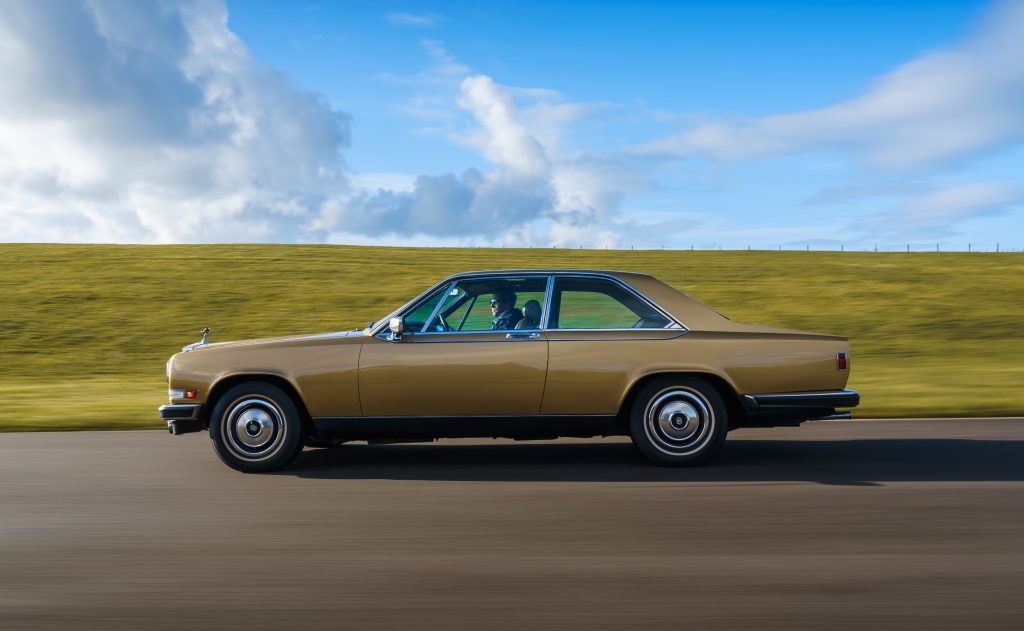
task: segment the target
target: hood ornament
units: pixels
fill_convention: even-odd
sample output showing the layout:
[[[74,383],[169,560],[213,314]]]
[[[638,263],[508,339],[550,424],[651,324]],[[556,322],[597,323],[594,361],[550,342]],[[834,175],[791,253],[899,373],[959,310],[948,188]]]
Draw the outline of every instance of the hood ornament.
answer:
[[[206,327],[201,331],[202,337],[201,341],[184,346],[181,351],[185,352],[190,351],[198,347],[209,344],[208,337],[211,330],[210,327]]]

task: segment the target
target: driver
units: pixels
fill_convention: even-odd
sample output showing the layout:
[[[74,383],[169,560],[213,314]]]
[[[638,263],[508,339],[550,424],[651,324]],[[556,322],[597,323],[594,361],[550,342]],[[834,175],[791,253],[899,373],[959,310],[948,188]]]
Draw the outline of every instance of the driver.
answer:
[[[503,287],[494,290],[490,304],[493,318],[492,323],[492,330],[510,330],[515,329],[517,323],[522,319],[523,315],[521,311],[515,308],[517,296],[511,289]]]

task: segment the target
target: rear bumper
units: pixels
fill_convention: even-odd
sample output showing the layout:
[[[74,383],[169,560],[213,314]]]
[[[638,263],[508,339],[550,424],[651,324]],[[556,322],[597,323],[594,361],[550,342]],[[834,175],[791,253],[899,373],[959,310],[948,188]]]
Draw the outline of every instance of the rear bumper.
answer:
[[[857,391],[847,390],[829,391],[770,393],[741,395],[740,401],[746,412],[745,418],[736,426],[761,427],[795,426],[805,421],[818,420],[836,420],[853,418],[851,412],[837,412],[838,409],[846,410],[857,406],[861,400]]]
[[[840,408],[844,409],[856,407],[860,401],[860,395],[854,390],[837,390],[833,391],[799,392],[781,393],[752,394],[744,395],[741,400],[748,411],[767,410],[782,408],[794,408],[805,409],[809,408],[820,409],[830,408],[835,409]]]
[[[177,435],[205,430],[205,425],[201,417],[202,409],[202,404],[166,404],[159,407],[160,417],[167,421],[168,432],[173,435]]]

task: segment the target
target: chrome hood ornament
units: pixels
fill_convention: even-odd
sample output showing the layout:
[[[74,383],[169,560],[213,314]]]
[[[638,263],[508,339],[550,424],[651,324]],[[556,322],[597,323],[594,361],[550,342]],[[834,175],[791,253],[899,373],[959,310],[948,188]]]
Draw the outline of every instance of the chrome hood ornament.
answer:
[[[202,337],[201,341],[183,346],[181,351],[185,352],[190,351],[194,349],[208,344],[208,337],[211,330],[210,327],[206,327],[201,331]]]

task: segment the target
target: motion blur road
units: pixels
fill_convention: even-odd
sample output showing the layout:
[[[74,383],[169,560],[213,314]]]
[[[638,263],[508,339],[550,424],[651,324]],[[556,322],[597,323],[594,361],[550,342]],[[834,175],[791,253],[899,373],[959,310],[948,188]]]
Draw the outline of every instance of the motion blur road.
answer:
[[[243,475],[217,461],[205,432],[175,438],[163,432],[0,434],[0,629],[68,627],[104,629],[227,628],[507,628],[512,627],[822,629],[820,628],[1024,629],[1024,419],[969,420],[817,422],[791,429],[734,431],[720,457],[703,469],[673,470],[651,466],[624,440],[515,443],[508,441],[448,441],[436,444],[379,446],[349,445],[333,450],[307,450],[291,470],[272,475]]]

